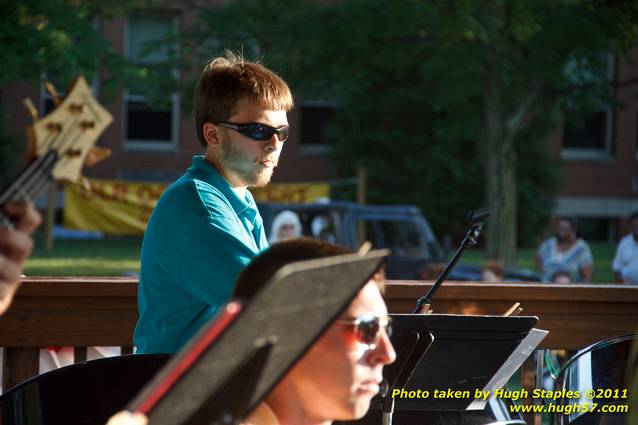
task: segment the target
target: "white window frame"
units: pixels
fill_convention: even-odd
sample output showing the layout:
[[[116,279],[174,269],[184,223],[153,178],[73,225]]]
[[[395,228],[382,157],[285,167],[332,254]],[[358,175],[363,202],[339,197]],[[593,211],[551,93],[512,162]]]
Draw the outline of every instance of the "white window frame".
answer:
[[[123,147],[124,151],[142,151],[165,152],[178,152],[178,141],[180,114],[179,110],[180,102],[180,97],[178,92],[173,93],[170,100],[171,114],[171,141],[164,141],[148,139],[127,139],[128,119],[128,101],[145,102],[145,96],[130,94],[128,89],[125,88],[122,93],[122,133]],[[129,43],[131,19],[127,17],[125,22],[123,34],[123,48],[125,57],[130,57],[129,47]],[[174,31],[178,31],[179,21],[178,16],[171,16]],[[179,79],[179,74],[176,68],[171,71],[175,79]]]
[[[613,108],[607,105],[603,111],[606,116],[606,125],[605,144],[604,148],[576,148],[570,147],[568,148],[562,147],[564,141],[561,136],[561,159],[568,160],[596,160],[609,161],[614,159],[612,152],[612,146],[614,131],[613,127],[614,117]],[[615,59],[613,53],[609,52],[607,55],[607,77],[609,81],[613,81],[614,77]]]

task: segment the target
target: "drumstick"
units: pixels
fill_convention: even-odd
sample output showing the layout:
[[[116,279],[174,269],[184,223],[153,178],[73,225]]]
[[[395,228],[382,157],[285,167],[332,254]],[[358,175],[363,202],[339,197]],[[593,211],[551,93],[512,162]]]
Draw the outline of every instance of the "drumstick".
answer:
[[[370,241],[365,241],[360,247],[357,252],[359,256],[364,256],[371,250],[372,246],[372,245]]]
[[[516,302],[502,315],[505,316],[514,316],[518,314],[524,310],[519,306],[521,305],[520,302]]]

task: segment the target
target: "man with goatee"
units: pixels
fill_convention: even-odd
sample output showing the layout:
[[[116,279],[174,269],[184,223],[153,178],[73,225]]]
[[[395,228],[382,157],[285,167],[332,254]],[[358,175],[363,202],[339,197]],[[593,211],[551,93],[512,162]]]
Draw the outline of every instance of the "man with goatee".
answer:
[[[260,64],[246,61],[240,56],[228,53],[223,57],[215,58],[205,68],[194,92],[194,114],[197,136],[205,151],[204,156],[195,156],[187,172],[165,191],[154,210],[145,233],[141,256],[141,269],[138,295],[139,317],[135,332],[135,342],[139,353],[176,352],[214,315],[220,305],[230,299],[238,275],[250,261],[268,246],[261,217],[252,196],[246,188],[264,186],[269,182],[289,132],[287,112],[294,106],[290,89],[280,77]]]

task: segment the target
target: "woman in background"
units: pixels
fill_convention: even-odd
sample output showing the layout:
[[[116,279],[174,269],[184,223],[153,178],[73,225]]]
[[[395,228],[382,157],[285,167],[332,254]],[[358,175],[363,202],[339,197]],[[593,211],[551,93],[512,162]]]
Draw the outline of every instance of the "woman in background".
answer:
[[[284,210],[275,216],[272,223],[269,239],[269,243],[271,244],[291,239],[300,237],[302,233],[302,227],[298,216],[295,212],[288,210]]]
[[[567,217],[561,217],[556,220],[555,236],[544,241],[539,247],[537,251],[536,261],[537,267],[543,274],[543,281],[550,282],[554,274],[560,271],[564,271],[570,274],[572,282],[591,282],[593,270],[593,259],[589,245],[582,239],[577,237],[575,220]]]

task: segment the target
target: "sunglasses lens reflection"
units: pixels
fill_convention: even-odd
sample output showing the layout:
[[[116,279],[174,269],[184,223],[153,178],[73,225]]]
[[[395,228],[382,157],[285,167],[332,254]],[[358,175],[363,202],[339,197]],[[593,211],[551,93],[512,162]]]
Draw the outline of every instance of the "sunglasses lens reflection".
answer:
[[[267,140],[271,138],[275,131],[273,128],[260,125],[256,125],[251,129],[255,139],[263,141]]]
[[[363,343],[370,345],[376,342],[377,336],[380,329],[378,317],[373,319],[370,319],[360,322],[358,326],[358,333],[359,337]]]
[[[279,141],[283,142],[287,140],[289,132],[289,127],[287,126],[283,127],[279,129],[264,125],[256,124],[244,127],[241,132],[246,136],[259,141],[266,141],[272,138],[273,134],[277,134]]]
[[[391,318],[386,316],[380,317],[366,314],[356,319],[343,319],[336,321],[348,325],[354,325],[355,335],[357,339],[360,343],[368,346],[368,349],[374,349],[380,337],[381,328],[383,328],[389,338],[392,332],[391,325]]]

